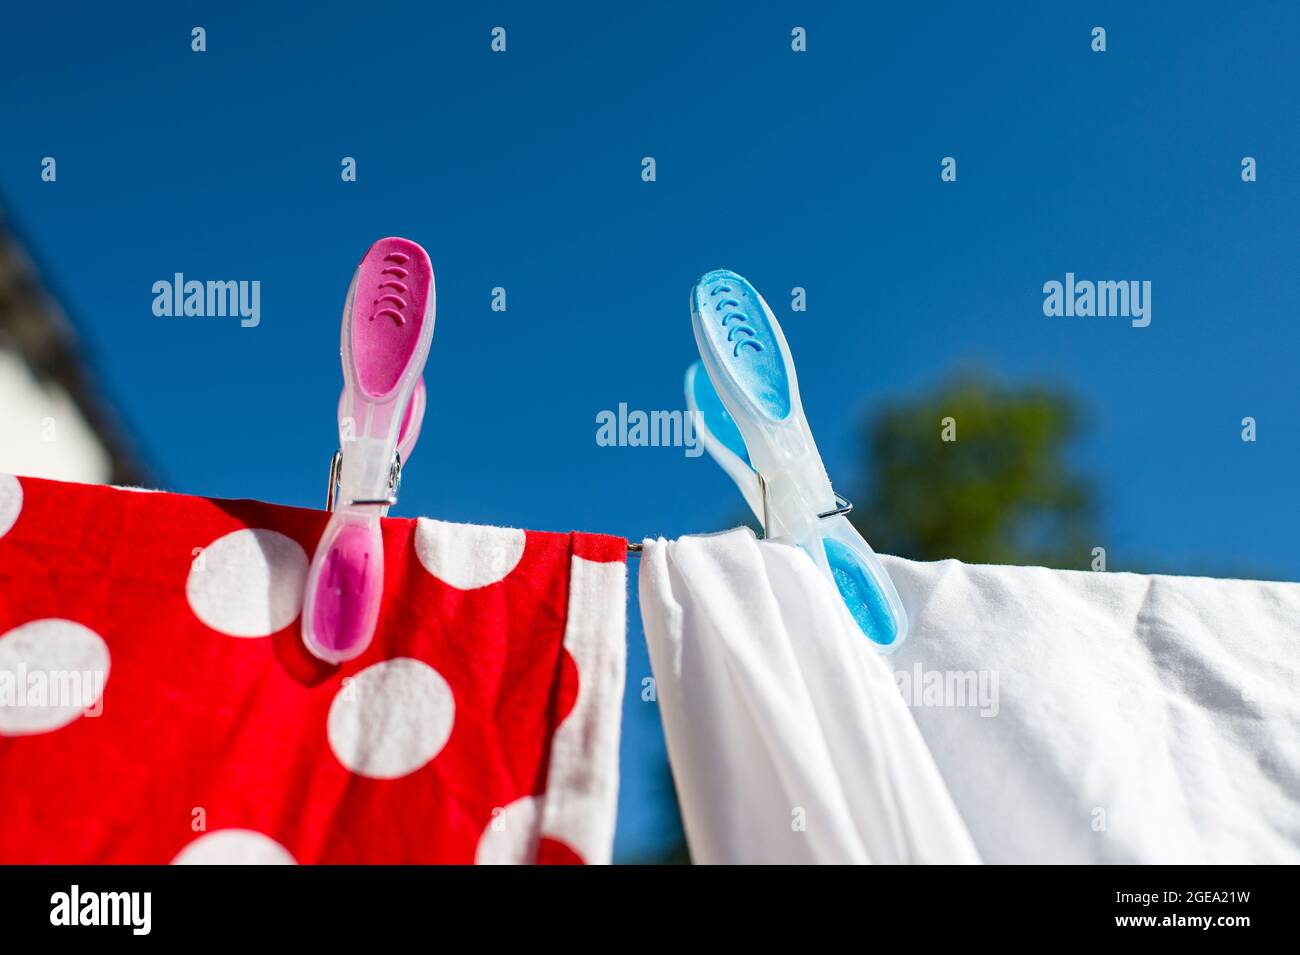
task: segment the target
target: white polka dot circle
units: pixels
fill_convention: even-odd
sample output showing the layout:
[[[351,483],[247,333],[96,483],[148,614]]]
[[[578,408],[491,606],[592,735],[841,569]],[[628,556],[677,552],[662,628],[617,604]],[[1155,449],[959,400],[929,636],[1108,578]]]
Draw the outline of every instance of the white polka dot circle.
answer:
[[[271,635],[292,623],[300,613],[308,568],[307,556],[297,542],[278,532],[261,528],[239,530],[224,535],[201,550],[193,559],[186,584],[186,595],[191,610],[206,625],[226,635],[237,637],[262,637]]]
[[[4,536],[13,526],[17,520],[23,506],[23,494],[21,485],[17,478],[8,474],[0,474],[0,537]]]
[[[344,682],[334,697],[327,719],[327,735],[331,748],[342,765],[356,774],[375,779],[395,779],[416,771],[438,756],[450,736],[455,718],[455,701],[450,687],[439,672],[424,662],[409,657],[399,657],[367,667]]]
[[[296,860],[290,852],[277,841],[259,832],[245,829],[223,829],[207,833],[190,842],[172,861],[172,865],[297,865]]]
[[[481,834],[476,850],[475,865],[521,865],[533,863],[536,859],[540,839],[541,807],[539,800],[533,796],[526,796],[515,800],[505,807],[494,810],[492,819]]]
[[[104,640],[92,630],[76,622],[59,618],[45,618],[21,625],[0,636],[0,735],[15,736],[47,732],[67,726],[102,699],[110,668],[110,653]]]
[[[468,590],[484,587],[505,579],[517,566],[523,555],[526,541],[525,532],[519,529],[451,523],[420,517],[417,522],[413,545],[420,563],[433,576],[457,589]]]

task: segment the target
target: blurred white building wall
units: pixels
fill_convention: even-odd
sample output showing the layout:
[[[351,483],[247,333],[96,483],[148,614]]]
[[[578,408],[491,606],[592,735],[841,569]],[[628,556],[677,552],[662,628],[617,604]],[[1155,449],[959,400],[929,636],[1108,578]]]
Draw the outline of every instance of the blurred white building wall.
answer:
[[[0,202],[0,472],[86,483],[142,484],[144,474],[117,419],[95,384],[95,377],[62,306],[48,290],[29,254],[8,226]]]
[[[10,350],[0,350],[0,472],[86,483],[108,483],[111,477],[112,465],[108,452],[67,391],[54,382],[42,382],[33,375],[24,358]]]

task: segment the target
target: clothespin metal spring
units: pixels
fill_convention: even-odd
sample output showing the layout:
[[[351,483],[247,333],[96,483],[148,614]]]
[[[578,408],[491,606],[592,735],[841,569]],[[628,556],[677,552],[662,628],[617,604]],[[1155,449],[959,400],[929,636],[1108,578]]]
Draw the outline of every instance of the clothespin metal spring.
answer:
[[[387,497],[378,499],[353,499],[348,503],[353,506],[377,506],[390,507],[396,505],[401,483],[401,456],[399,451],[395,451],[388,482],[390,493]],[[340,485],[342,473],[342,448],[334,451],[329,470],[326,504],[326,511],[331,512],[335,511],[336,496]]]
[[[818,514],[818,518],[824,520],[849,514],[855,508],[851,501],[835,492],[836,507]],[[763,535],[761,539],[766,539],[770,534],[770,526],[767,503],[767,484],[761,473],[756,473],[762,494],[763,512],[762,520],[763,530]],[[631,553],[640,554],[643,549],[643,544],[635,542],[629,542],[627,550]]]

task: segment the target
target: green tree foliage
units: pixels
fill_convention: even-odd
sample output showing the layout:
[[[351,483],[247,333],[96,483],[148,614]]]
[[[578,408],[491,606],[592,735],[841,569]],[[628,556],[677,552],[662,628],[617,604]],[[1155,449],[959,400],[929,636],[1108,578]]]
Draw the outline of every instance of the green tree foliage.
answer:
[[[1087,569],[1097,537],[1093,531],[1094,497],[1090,483],[1075,474],[1066,454],[1080,427],[1080,413],[1074,399],[1064,392],[1036,386],[1008,388],[982,376],[966,374],[949,380],[934,393],[884,407],[867,425],[867,497],[852,517],[875,549],[919,560],[956,558],[966,562],[1043,565],[1048,567]]]

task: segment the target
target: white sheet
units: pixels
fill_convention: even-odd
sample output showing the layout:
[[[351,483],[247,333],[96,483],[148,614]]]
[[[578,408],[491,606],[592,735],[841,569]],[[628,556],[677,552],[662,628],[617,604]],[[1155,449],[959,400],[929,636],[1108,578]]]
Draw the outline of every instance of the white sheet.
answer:
[[[913,706],[911,711],[986,862],[1223,863],[1300,862],[1300,584],[968,565],[953,561],[922,563],[882,557],[912,618],[913,635],[889,661]],[[965,675],[965,686],[997,683],[996,705],[927,705],[914,689],[919,665],[923,684],[938,685],[931,673]]]
[[[717,535],[645,542],[639,580],[641,608],[673,770],[692,858],[699,863],[979,862],[975,849],[882,659],[870,649],[830,585],[801,551],[786,545],[757,541],[747,529]]]
[[[983,861],[1006,863],[1300,863],[1300,584],[915,562],[883,556],[911,617],[912,636],[895,655],[882,658],[869,649],[830,589],[801,552],[739,530],[718,535],[646,542],[640,569],[641,608],[691,854],[699,862]],[[807,832],[790,824],[802,808]]]

